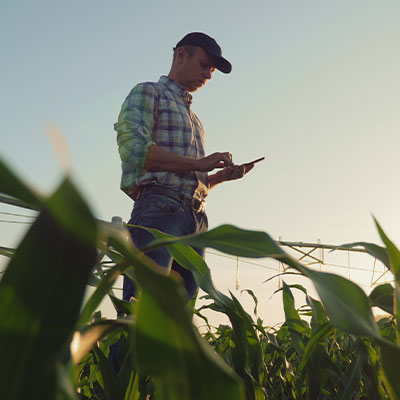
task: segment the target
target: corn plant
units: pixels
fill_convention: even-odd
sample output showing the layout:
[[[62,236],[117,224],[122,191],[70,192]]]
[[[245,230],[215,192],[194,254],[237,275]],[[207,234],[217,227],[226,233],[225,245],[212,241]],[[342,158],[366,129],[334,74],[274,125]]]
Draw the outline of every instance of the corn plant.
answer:
[[[396,370],[400,360],[398,321],[400,253],[377,224],[385,247],[364,243],[354,243],[347,246],[362,246],[392,270],[396,279],[395,289],[383,284],[368,296],[354,283],[340,276],[307,268],[286,254],[267,233],[244,230],[231,225],[224,225],[201,234],[177,238],[152,229],[155,240],[143,249],[137,249],[124,231],[97,222],[68,177],[50,197],[39,196],[4,164],[0,162],[0,191],[39,209],[39,215],[14,253],[7,252],[10,260],[0,286],[0,399],[145,399],[150,396],[158,400],[187,399],[234,399],[247,400],[273,398],[343,399],[356,397],[400,399],[400,385]],[[225,295],[214,286],[208,265],[191,247],[208,247],[240,257],[270,257],[286,264],[313,281],[321,301],[306,296],[307,306],[296,310],[291,290],[304,290],[299,286],[283,285],[282,292],[286,322],[277,330],[270,330],[246,312],[233,294]],[[146,252],[164,245],[175,260],[194,273],[195,279],[210,301],[209,307],[228,316],[231,324],[208,332],[202,337],[192,322],[193,305],[186,304],[182,283],[146,257]],[[111,290],[115,279],[122,274],[135,281],[140,293],[135,303],[127,303],[117,298]],[[120,317],[113,320],[103,320],[96,311],[104,296],[110,297]],[[371,313],[374,305],[390,313],[390,317],[377,323]],[[95,291],[82,306],[86,284],[96,285]],[[301,318],[305,313],[311,318],[310,323]],[[112,262],[104,263],[104,255]]]
[[[308,295],[304,287],[297,285],[286,285],[283,281],[283,287],[276,292],[282,292],[286,321],[278,328],[267,328],[259,317],[255,325],[262,348],[263,362],[266,367],[266,373],[262,382],[269,399],[315,399],[388,398],[382,380],[376,372],[379,368],[378,363],[378,346],[371,339],[347,334],[335,329],[330,323],[322,303]],[[231,344],[232,327],[221,325],[214,330],[210,328],[205,334],[208,341],[227,362],[231,363]],[[382,334],[393,341],[394,335],[393,318],[381,318],[378,324]],[[300,290],[304,292],[307,304],[296,310],[292,290]],[[371,301],[377,293],[387,285],[383,285],[370,294]],[[209,306],[203,306],[200,311]]]

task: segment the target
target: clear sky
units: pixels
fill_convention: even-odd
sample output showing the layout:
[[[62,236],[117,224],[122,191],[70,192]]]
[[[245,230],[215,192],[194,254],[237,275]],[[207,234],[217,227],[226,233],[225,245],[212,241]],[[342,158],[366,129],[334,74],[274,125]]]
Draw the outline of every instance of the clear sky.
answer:
[[[98,218],[109,220],[115,215],[128,219],[132,205],[130,199],[119,190],[120,164],[113,127],[123,100],[137,82],[158,80],[160,75],[168,74],[172,58],[172,47],[189,31],[203,31],[214,37],[233,66],[232,74],[215,73],[211,81],[194,96],[192,107],[205,126],[207,152],[230,151],[238,164],[263,156],[268,157],[243,180],[224,184],[213,190],[207,203],[210,228],[225,223],[266,231],[277,239],[338,244],[361,240],[380,242],[370,214],[376,216],[392,239],[400,245],[399,168],[400,94],[400,4],[397,0],[273,1],[244,1],[229,0],[193,2],[180,0],[160,1],[115,1],[93,0],[61,2],[39,0],[6,2],[0,6],[1,82],[0,107],[2,117],[1,156],[38,189],[48,192],[55,188],[63,173],[44,132],[47,124],[55,122],[62,130],[70,148],[74,177]],[[21,226],[1,223],[0,228],[0,245],[13,245]]]

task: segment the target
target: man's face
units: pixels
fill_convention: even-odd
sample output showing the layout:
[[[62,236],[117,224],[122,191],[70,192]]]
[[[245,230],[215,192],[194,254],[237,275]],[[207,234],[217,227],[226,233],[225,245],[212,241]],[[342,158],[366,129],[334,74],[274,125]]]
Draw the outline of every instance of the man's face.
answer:
[[[211,56],[200,47],[196,47],[194,54],[190,55],[185,51],[181,62],[180,75],[180,83],[185,87],[188,92],[194,92],[203,86],[211,78],[213,73],[215,70],[214,63]]]

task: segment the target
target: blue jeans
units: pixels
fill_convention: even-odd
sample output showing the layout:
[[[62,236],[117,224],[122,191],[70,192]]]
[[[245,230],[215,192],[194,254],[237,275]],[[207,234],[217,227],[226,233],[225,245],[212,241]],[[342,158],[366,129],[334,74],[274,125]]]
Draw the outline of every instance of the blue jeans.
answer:
[[[205,213],[192,210],[189,206],[184,206],[179,201],[172,198],[157,194],[144,194],[136,201],[128,224],[138,225],[157,229],[165,233],[176,236],[180,236],[207,231],[208,226],[208,221]],[[149,252],[145,254],[162,267],[173,270],[180,274],[183,279],[185,288],[190,300],[196,292],[198,287],[194,279],[192,272],[179,265],[170,255],[166,248],[164,247]],[[128,227],[130,233],[133,241],[139,249],[154,240],[154,236],[145,230],[140,228]],[[131,297],[135,297],[136,287],[130,278],[124,276],[123,291],[123,299],[128,302]],[[204,257],[204,249],[193,248],[197,253]]]

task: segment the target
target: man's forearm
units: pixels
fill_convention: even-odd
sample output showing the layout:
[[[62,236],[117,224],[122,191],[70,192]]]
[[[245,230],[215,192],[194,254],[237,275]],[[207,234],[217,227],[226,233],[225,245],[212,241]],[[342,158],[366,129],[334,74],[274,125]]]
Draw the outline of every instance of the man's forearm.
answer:
[[[181,156],[164,150],[158,146],[153,144],[148,147],[148,152],[144,168],[150,171],[169,171],[173,172],[182,173],[198,170],[198,160],[186,157]]]
[[[145,163],[144,168],[150,171],[168,171],[180,173],[186,173],[192,171],[198,171],[207,172],[217,168],[221,168],[225,166],[232,165],[232,157],[230,153],[226,152],[221,153],[219,152],[214,153],[206,157],[199,159],[195,159],[178,155],[164,150],[155,144],[153,144],[148,147],[148,151]]]
[[[188,173],[192,171],[200,171],[207,172],[216,168],[220,168],[225,165],[229,165],[215,173],[208,176],[209,188],[211,189],[217,185],[224,182],[241,178],[247,172],[251,169],[254,165],[246,169],[244,165],[237,166],[232,163],[230,153],[216,153],[201,159],[194,159],[182,156],[166,151],[154,144],[148,146],[148,151],[144,168],[150,171],[169,171],[179,173]]]

